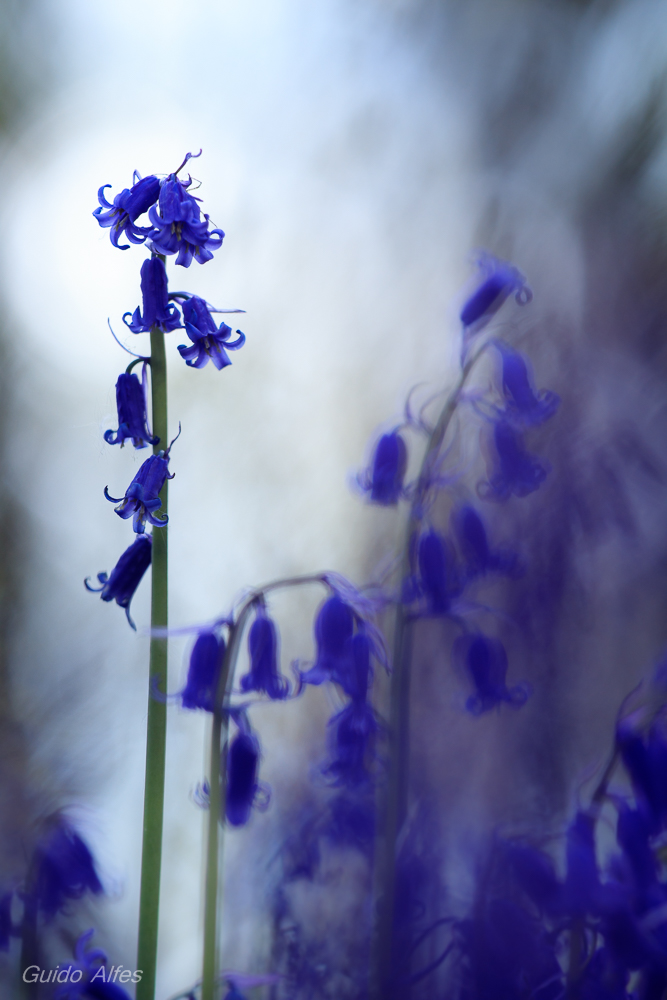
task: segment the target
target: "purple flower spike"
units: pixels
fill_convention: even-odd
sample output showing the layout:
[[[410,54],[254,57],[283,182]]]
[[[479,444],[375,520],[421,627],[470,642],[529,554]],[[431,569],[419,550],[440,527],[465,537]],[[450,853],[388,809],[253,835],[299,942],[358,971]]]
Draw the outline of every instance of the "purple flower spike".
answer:
[[[259,741],[252,732],[240,731],[232,741],[228,751],[227,766],[226,816],[229,823],[234,826],[244,825],[248,820],[258,789],[257,779],[260,753]]]
[[[207,631],[199,634],[191,652],[186,685],[181,694],[182,706],[187,709],[202,709],[209,712],[214,712],[214,700],[219,675],[226,649],[224,639],[213,632]]]
[[[168,476],[168,458],[162,450],[156,455],[150,456],[142,465],[129,486],[123,499],[114,498],[109,495],[107,486],[103,492],[108,501],[119,504],[115,511],[122,519],[134,518],[133,525],[134,531],[139,534],[144,534],[146,521],[156,527],[163,527],[169,522],[166,515],[161,519],[157,518],[154,512],[162,506],[159,494]]]
[[[143,316],[138,306],[133,315],[129,311],[123,315],[123,320],[133,333],[149,332],[155,327],[166,333],[181,327],[181,318],[178,308],[168,300],[168,282],[165,265],[159,257],[153,255],[142,263],[140,280],[143,305]],[[128,316],[132,317],[128,323]]]
[[[352,638],[355,620],[355,615],[349,604],[342,600],[338,595],[334,595],[321,605],[316,616],[314,627],[317,650],[315,665],[302,674],[302,682],[317,685],[325,681],[330,681],[340,683],[345,674],[348,651],[348,641]]]
[[[257,691],[266,693],[273,700],[283,699],[288,695],[289,685],[279,672],[278,661],[278,636],[275,624],[266,614],[261,606],[248,634],[248,647],[250,659],[250,671],[240,679],[242,692]]]
[[[237,340],[231,341],[232,328],[223,322],[217,328],[206,301],[196,296],[192,296],[183,303],[183,312],[186,332],[193,346],[179,345],[178,350],[188,366],[202,368],[211,360],[218,371],[232,364],[226,350],[239,350],[245,342],[245,335],[237,329]]]
[[[457,640],[454,648],[455,656],[462,658],[476,692],[467,699],[466,708],[474,715],[481,715],[506,702],[517,708],[525,704],[530,692],[525,684],[520,684],[511,689],[507,689],[506,678],[508,665],[506,651],[500,641],[480,633],[472,635],[465,635]]]
[[[483,280],[464,305],[460,315],[461,322],[466,330],[474,326],[474,332],[478,332],[487,325],[509,296],[514,293],[517,302],[522,305],[528,303],[533,298],[524,276],[514,266],[487,253],[482,253],[479,258],[478,262]]]
[[[507,421],[499,421],[494,427],[493,438],[495,446],[495,469],[488,482],[483,482],[478,485],[478,494],[482,499],[500,501],[505,501],[513,494],[519,497],[524,497],[537,490],[546,477],[548,470],[537,458],[526,451],[521,438]]]
[[[396,505],[405,495],[403,483],[407,466],[408,457],[405,442],[397,430],[381,436],[375,450],[371,469],[364,472],[357,479],[363,491],[369,494],[370,501],[384,506]]]
[[[57,912],[62,910],[70,900],[78,900],[88,891],[94,894],[102,894],[103,888],[96,872],[92,855],[88,847],[71,826],[63,817],[58,816],[51,820],[48,830],[37,846],[34,859],[35,869],[34,884],[30,890],[37,905],[48,919],[53,918]]]
[[[151,561],[152,549],[152,539],[150,535],[143,534],[138,536],[132,545],[123,553],[109,576],[105,573],[98,573],[98,579],[102,586],[98,588],[91,587],[87,580],[83,583],[90,592],[100,592],[101,599],[105,601],[115,600],[118,605],[125,609],[128,622],[134,630],[136,627],[130,615],[130,603]]]
[[[496,341],[495,345],[502,357],[502,378],[503,390],[506,400],[506,409],[503,415],[504,418],[519,426],[528,426],[541,424],[552,417],[559,407],[560,397],[547,389],[536,395],[531,385],[527,362],[521,354],[500,341]]]
[[[126,439],[131,438],[136,449],[143,448],[148,444],[154,445],[159,442],[159,437],[151,436],[147,426],[146,403],[143,388],[137,376],[133,373],[121,373],[118,378],[116,385],[116,397],[118,416],[118,428],[115,432],[110,429],[105,432],[103,440],[112,445],[120,444],[122,448]]]
[[[175,264],[189,267],[194,257],[200,264],[212,259],[213,251],[221,247],[225,233],[220,229],[208,230],[209,215],[204,215],[203,221],[197,200],[187,190],[191,183],[190,179],[186,182],[178,179],[175,174],[170,174],[161,184],[159,196],[159,215],[154,206],[150,209],[149,218],[156,231],[151,234],[149,246],[153,252],[168,255],[179,253]]]
[[[115,197],[113,203],[109,203],[104,194],[105,189],[111,185],[103,185],[98,192],[98,198],[101,207],[94,209],[93,214],[102,228],[110,228],[110,238],[113,245],[120,249],[129,249],[127,245],[120,245],[118,241],[124,233],[131,243],[142,244],[152,232],[152,227],[143,228],[135,225],[136,219],[154,205],[160,192],[160,183],[156,176],[151,175],[141,179],[130,189],[125,189]]]

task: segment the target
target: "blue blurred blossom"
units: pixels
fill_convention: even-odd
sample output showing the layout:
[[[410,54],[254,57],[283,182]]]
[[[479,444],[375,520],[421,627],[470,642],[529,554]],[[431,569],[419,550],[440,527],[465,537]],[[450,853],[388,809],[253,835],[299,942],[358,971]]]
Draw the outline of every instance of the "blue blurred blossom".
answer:
[[[481,279],[479,285],[465,303],[460,314],[461,323],[465,329],[473,328],[476,333],[487,325],[513,292],[517,302],[522,305],[531,301],[532,295],[525,278],[516,267],[482,250],[478,256],[477,263]]]
[[[503,644],[498,640],[480,633],[472,633],[459,637],[454,644],[454,654],[464,665],[470,679],[474,686],[474,693],[467,700],[466,707],[473,715],[480,715],[494,709],[504,702],[516,707],[522,706],[528,698],[529,690],[526,684],[521,683],[512,688],[507,688],[506,677],[508,666],[507,655]]]
[[[53,918],[57,912],[62,911],[70,901],[80,899],[87,891],[98,895],[104,890],[97,874],[93,857],[88,847],[67,819],[59,814],[47,820],[46,830],[38,842],[33,859],[33,874],[28,891],[33,897],[37,906],[48,919]]]
[[[189,661],[189,666],[186,684],[180,696],[183,707],[187,709],[200,709],[210,712],[214,712],[214,700],[219,676],[226,650],[226,644],[223,638],[214,631],[206,630],[199,633],[192,649]]]
[[[267,616],[264,606],[259,603],[255,619],[249,630],[248,639],[248,647],[250,662],[249,672],[242,677],[240,683],[242,692],[256,691],[266,693],[271,699],[278,700],[286,698],[289,691],[289,685],[286,679],[280,675],[278,663],[278,634],[274,621]]]
[[[480,482],[477,489],[480,497],[485,500],[505,501],[511,496],[524,497],[537,490],[545,479],[549,470],[549,466],[527,451],[521,437],[509,422],[500,419],[493,427],[491,460],[492,470],[488,480]]]
[[[370,501],[385,506],[393,506],[406,496],[404,481],[408,458],[406,444],[397,429],[381,436],[374,451],[371,467],[359,474],[357,481],[363,492],[367,493]]]
[[[228,822],[233,826],[243,826],[248,820],[259,790],[258,775],[260,752],[259,741],[247,722],[241,722],[240,730],[231,741],[227,754],[227,781],[225,801],[225,811]]]

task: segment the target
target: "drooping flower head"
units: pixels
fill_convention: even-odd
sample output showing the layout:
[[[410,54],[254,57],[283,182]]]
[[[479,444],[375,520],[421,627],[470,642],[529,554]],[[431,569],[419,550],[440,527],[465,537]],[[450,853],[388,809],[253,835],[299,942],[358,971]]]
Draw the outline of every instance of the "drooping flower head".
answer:
[[[330,720],[329,725],[331,736],[331,759],[323,772],[331,779],[333,784],[354,788],[367,784],[370,778],[369,766],[373,759],[373,741],[379,728],[373,709],[366,701],[354,699]]]
[[[219,676],[225,654],[226,646],[224,639],[214,631],[202,631],[197,637],[190,656],[186,685],[181,694],[182,706],[187,709],[202,709],[209,712],[214,712],[214,700]]]
[[[232,364],[226,352],[240,349],[245,342],[245,336],[240,330],[236,330],[237,338],[231,341],[232,329],[224,321],[217,327],[208,304],[198,296],[192,296],[183,303],[183,316],[187,334],[193,346],[179,345],[178,350],[188,366],[202,368],[211,360],[218,371]]]
[[[467,699],[466,708],[474,715],[480,715],[506,702],[514,707],[520,707],[525,703],[529,695],[529,689],[526,684],[521,683],[510,689],[507,687],[506,678],[508,666],[507,655],[503,644],[498,640],[480,633],[466,634],[455,641],[454,656],[463,662],[468,675],[474,686],[475,692]]]
[[[46,830],[35,850],[33,865],[34,875],[28,891],[47,919],[53,918],[57,912],[63,910],[69,901],[79,899],[88,891],[94,894],[101,894],[103,889],[95,868],[93,857],[88,847],[71,825],[61,814],[49,819]]]
[[[161,518],[156,517],[155,513],[162,505],[159,494],[167,478],[171,478],[168,472],[169,457],[167,452],[161,451],[157,454],[151,455],[141,466],[128,488],[123,498],[114,498],[110,496],[106,486],[104,492],[106,499],[119,505],[114,511],[123,519],[134,517],[133,525],[134,531],[139,534],[145,533],[146,520],[155,527],[165,526],[169,521],[166,515]]]
[[[142,263],[140,280],[143,306],[143,314],[138,306],[133,315],[127,311],[123,316],[123,320],[133,333],[149,332],[155,327],[166,333],[181,327],[181,317],[176,305],[168,300],[168,282],[165,265],[158,256],[151,256]],[[131,316],[129,323],[127,317]]]
[[[136,374],[132,373],[121,373],[118,378],[116,385],[116,397],[118,417],[118,429],[114,431],[110,429],[105,432],[103,440],[112,445],[120,444],[122,448],[126,439],[131,438],[136,449],[143,448],[148,444],[154,445],[159,442],[159,438],[150,434],[147,423],[146,400],[144,390]]]
[[[258,778],[260,751],[259,741],[247,722],[242,726],[230,744],[227,756],[227,784],[225,806],[226,818],[232,826],[243,826],[248,820],[259,789]]]
[[[510,576],[517,576],[520,571],[519,561],[515,553],[504,550],[491,550],[484,522],[476,509],[469,503],[453,511],[451,519],[452,528],[463,558],[463,572],[466,579],[471,580],[492,572],[501,573]]]
[[[494,345],[500,353],[502,361],[502,388],[506,403],[503,418],[520,427],[540,424],[551,418],[556,412],[560,403],[558,395],[548,389],[536,394],[532,387],[527,362],[522,354],[501,341],[495,340]]]
[[[130,607],[131,601],[148,567],[151,563],[152,549],[152,539],[150,535],[140,534],[122,555],[109,576],[105,573],[98,573],[98,580],[102,586],[98,588],[91,587],[87,580],[83,581],[86,587],[90,592],[99,592],[102,600],[107,601],[115,600],[118,605],[125,609],[127,619],[132,628],[137,629],[130,615]]]
[[[220,229],[208,230],[209,216],[205,214],[202,220],[198,200],[188,192],[191,182],[191,177],[186,181],[180,180],[174,172],[161,182],[159,196],[159,213],[154,206],[150,209],[149,218],[155,229],[148,244],[153,252],[168,255],[178,254],[175,264],[188,267],[194,257],[200,264],[212,259],[213,251],[221,247],[225,233]]]
[[[315,619],[314,627],[316,646],[316,659],[314,665],[301,675],[303,683],[318,685],[325,681],[340,683],[345,676],[349,641],[352,637],[355,624],[355,614],[350,605],[336,593],[320,606]]]
[[[368,494],[371,502],[386,506],[394,505],[405,496],[404,481],[408,460],[406,444],[397,429],[381,436],[376,446],[371,466],[358,476],[357,480],[362,490]]]
[[[266,693],[272,700],[285,699],[289,690],[288,682],[280,675],[278,663],[278,634],[274,621],[267,616],[265,607],[259,603],[256,608],[256,616],[248,634],[248,649],[250,660],[250,671],[241,678],[240,684],[243,692],[257,691]]]
[[[422,607],[416,614],[428,617],[446,615],[450,610],[453,599],[461,593],[462,586],[451,548],[447,540],[433,529],[423,533],[412,543],[416,560],[417,570],[405,583],[403,596],[405,603],[411,603],[417,599],[421,600]]]
[[[109,203],[104,194],[105,188],[112,186],[108,184],[104,185],[98,190],[98,198],[101,206],[92,212],[102,228],[110,228],[110,238],[113,245],[120,249],[128,249],[129,245],[119,245],[119,240],[124,233],[131,243],[142,244],[152,232],[152,226],[140,227],[135,225],[137,218],[149,210],[157,201],[160,190],[160,182],[153,174],[138,180],[130,189],[125,189],[115,197],[113,203]]]
[[[472,328],[477,332],[487,325],[509,296],[514,293],[517,302],[522,305],[527,304],[532,299],[532,294],[526,283],[526,279],[514,266],[483,251],[478,257],[477,263],[480,271],[481,281],[477,288],[464,304],[459,317],[465,329]]]
[[[494,425],[493,436],[494,454],[492,460],[494,466],[488,481],[478,484],[478,494],[482,499],[500,501],[506,501],[512,494],[522,498],[537,490],[547,476],[548,466],[526,450],[521,437],[507,421],[501,420]]]

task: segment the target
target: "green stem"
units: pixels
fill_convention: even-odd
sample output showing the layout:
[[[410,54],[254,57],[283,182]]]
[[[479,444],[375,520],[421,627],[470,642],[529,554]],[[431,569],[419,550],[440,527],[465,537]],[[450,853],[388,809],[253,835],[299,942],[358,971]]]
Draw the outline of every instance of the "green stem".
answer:
[[[151,696],[152,685],[156,683],[160,691],[167,691],[167,639],[152,636],[150,642],[149,683],[142,857],[137,968],[142,970],[142,978],[137,987],[136,1000],[154,1000],[156,977],[164,799],[166,743],[166,704]],[[154,327],[150,333],[151,345],[152,432],[160,438],[153,449],[154,453],[167,448],[167,385],[164,334]],[[153,529],[152,567],[151,629],[165,629],[168,624],[168,530],[166,526]],[[167,479],[160,493],[162,504],[160,514],[167,512],[168,486]]]
[[[389,770],[386,792],[381,800],[379,829],[383,832],[375,872],[376,921],[371,953],[371,995],[374,1000],[383,1000],[392,994],[392,955],[395,897],[395,875],[398,838],[407,816],[409,785],[410,664],[412,648],[412,623],[403,603],[399,601],[396,612],[390,695],[389,756]],[[462,370],[458,382],[449,396],[431,433],[418,478],[409,514],[403,551],[400,586],[410,573],[410,549],[412,536],[418,527],[425,498],[431,487],[438,456],[464,386],[477,360],[486,348],[482,347],[466,364]]]
[[[209,803],[205,884],[202,1000],[213,1000],[217,976],[218,958],[217,950],[218,928],[218,918],[222,900],[220,873],[223,838],[220,833],[219,825],[223,820],[225,812],[226,778],[226,752],[223,760],[223,749],[226,745],[228,725],[228,716],[225,710],[231,690],[242,637],[248,617],[254,605],[265,594],[274,590],[314,583],[326,583],[325,574],[317,574],[276,581],[250,594],[241,607],[238,617],[231,628],[215,695],[213,721],[211,735],[209,769],[210,794]]]

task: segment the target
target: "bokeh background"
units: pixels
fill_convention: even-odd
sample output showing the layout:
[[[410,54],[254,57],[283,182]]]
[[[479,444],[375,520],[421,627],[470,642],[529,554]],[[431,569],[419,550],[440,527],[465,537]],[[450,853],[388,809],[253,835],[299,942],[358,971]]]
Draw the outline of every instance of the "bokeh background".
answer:
[[[132,174],[173,171],[187,151],[204,150],[192,166],[207,213],[228,235],[214,262],[170,271],[171,285],[248,312],[239,322],[248,343],[224,372],[187,370],[170,335],[170,423],[184,431],[173,452],[170,497],[171,620],[176,628],[220,616],[247,586],[311,570],[335,569],[362,583],[392,561],[400,535],[400,517],[364,505],[351,486],[375,433],[399,422],[408,390],[422,382],[424,396],[453,382],[458,355],[457,312],[472,278],[471,252],[481,246],[514,261],[527,275],[536,296],[528,311],[506,306],[499,328],[532,356],[538,382],[563,396],[562,412],[540,442],[553,467],[548,490],[490,515],[503,538],[519,539],[537,577],[496,600],[528,624],[514,651],[513,672],[530,680],[535,695],[521,716],[474,720],[461,712],[442,637],[425,630],[415,683],[415,808],[426,802],[447,851],[441,862],[450,884],[465,897],[466,850],[497,823],[557,825],[589,771],[608,751],[617,704],[656,658],[665,640],[665,377],[667,145],[665,141],[667,14],[659,0],[467,0],[322,0],[193,0],[185,7],[169,1],[3,0],[0,10],[0,182],[2,655],[0,872],[9,880],[21,871],[40,817],[67,808],[95,850],[108,895],[53,932],[54,955],[92,923],[114,962],[134,967],[147,669],[148,583],[132,605],[140,633],[132,634],[121,611],[85,592],[82,579],[112,567],[131,537],[101,493],[124,490],[144,456],[104,445],[102,432],[115,425],[114,383],[126,362],[106,322],[134,349],[120,316],[138,305],[142,248],[119,253],[91,217],[99,185],[128,186]],[[273,804],[226,843],[233,911],[226,937],[226,963],[246,971],[267,971],[280,845],[299,828],[304,790],[317,784],[331,704],[319,688],[297,703],[256,710]],[[170,721],[159,997],[187,988],[200,974],[203,821],[191,795],[204,773],[206,721],[173,708]],[[331,860],[327,878],[290,890],[291,918],[329,939],[332,968],[346,915],[355,911],[356,861],[351,855]],[[310,623],[318,594],[276,601],[284,664],[314,654]],[[182,686],[189,639],[179,635],[171,645],[171,690]],[[534,579],[543,581],[550,599],[536,598]]]

